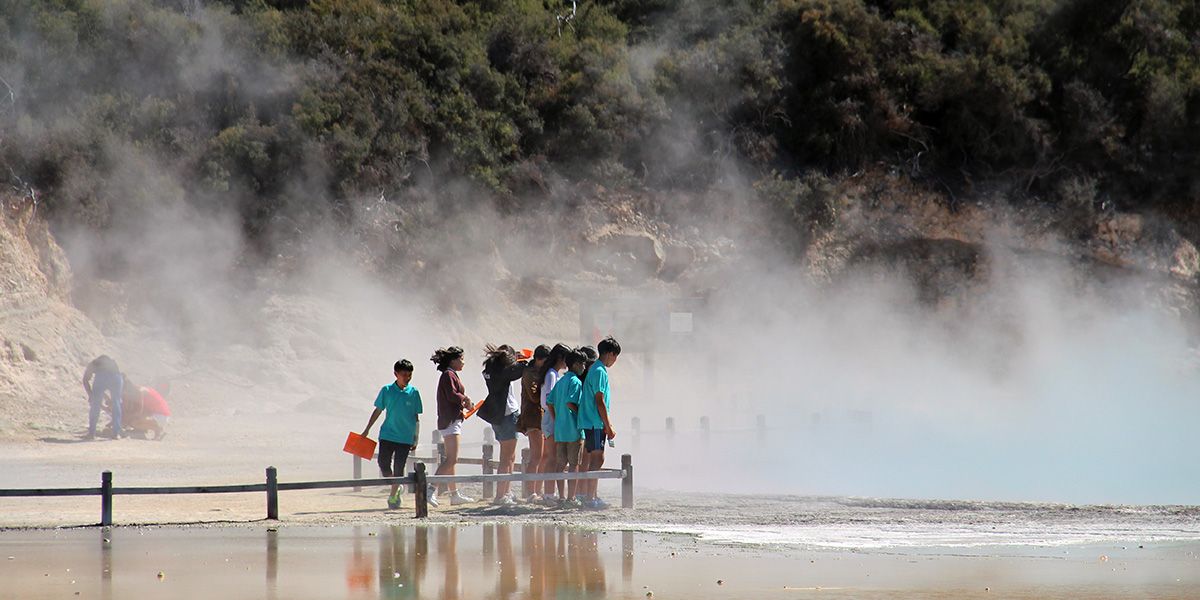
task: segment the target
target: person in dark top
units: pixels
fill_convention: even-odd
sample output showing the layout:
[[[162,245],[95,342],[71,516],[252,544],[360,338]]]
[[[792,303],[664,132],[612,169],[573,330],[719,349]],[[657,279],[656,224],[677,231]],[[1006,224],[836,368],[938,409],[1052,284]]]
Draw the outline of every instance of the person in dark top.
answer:
[[[442,373],[437,388],[437,427],[441,435],[445,452],[436,472],[437,475],[454,475],[458,454],[460,437],[464,420],[463,414],[473,406],[457,373],[464,367],[463,348],[452,346],[434,352],[431,359]],[[450,491],[451,506],[474,502],[474,499],[464,496],[458,491],[455,483],[440,484],[439,491]],[[436,492],[432,497],[436,498]]]
[[[82,382],[89,400],[89,422],[88,433],[85,439],[95,439],[97,422],[104,403],[105,395],[107,391],[112,409],[112,438],[117,439],[121,434],[123,376],[115,360],[105,355],[99,355],[88,364],[83,375]]]
[[[483,364],[483,375],[488,390],[488,394],[479,412],[480,417],[492,425],[495,436],[500,446],[498,473],[512,473],[516,446],[517,424],[519,418],[520,400],[517,392],[512,384],[522,378],[527,366],[518,360],[514,349],[506,344],[496,347],[489,345],[486,347],[487,357]],[[511,482],[497,482],[495,504],[510,505],[517,503],[509,493]]]
[[[540,401],[541,371],[552,349],[547,345],[543,344],[536,347],[531,363],[527,366],[521,380],[521,408],[517,428],[519,432],[527,436],[529,444],[529,472],[537,473],[543,449],[543,436],[541,431],[542,409]],[[523,497],[529,501],[540,502],[541,482],[525,482],[523,489]]]

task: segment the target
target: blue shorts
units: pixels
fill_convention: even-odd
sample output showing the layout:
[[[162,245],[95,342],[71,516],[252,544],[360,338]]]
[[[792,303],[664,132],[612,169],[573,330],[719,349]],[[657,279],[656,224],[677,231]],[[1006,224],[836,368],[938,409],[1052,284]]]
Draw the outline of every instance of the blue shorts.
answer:
[[[519,417],[519,413],[514,413],[509,415],[504,416],[494,424],[492,426],[497,441],[504,441],[515,440],[517,435],[517,424]]]
[[[605,446],[606,436],[603,429],[582,429],[585,452],[603,451]]]

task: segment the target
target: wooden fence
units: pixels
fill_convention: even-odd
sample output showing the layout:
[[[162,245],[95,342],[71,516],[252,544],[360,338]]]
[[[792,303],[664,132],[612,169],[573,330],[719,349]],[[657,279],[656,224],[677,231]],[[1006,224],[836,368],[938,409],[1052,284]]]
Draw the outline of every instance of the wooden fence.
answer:
[[[483,474],[494,474],[498,469],[501,463],[493,457],[497,456],[493,431],[489,428],[484,428],[484,438],[479,447],[481,451],[480,458],[465,457],[461,456],[462,443],[460,438],[460,455],[456,461],[456,465],[472,465],[481,467]],[[433,430],[431,434],[431,445],[434,450],[431,456],[422,457],[414,455],[408,457],[408,464],[422,464],[440,466],[444,460],[446,454],[443,440],[439,431]],[[531,458],[528,448],[523,448],[519,462],[514,460],[513,471],[527,473]],[[352,458],[352,477],[357,480],[362,478],[364,459],[354,454]],[[494,494],[494,481],[501,481],[484,479],[482,499],[492,498]],[[539,477],[520,481],[543,481]],[[371,460],[379,458],[377,452]]]
[[[0,497],[41,497],[101,495],[101,526],[112,525],[113,496],[120,495],[202,494],[219,493],[266,493],[266,519],[278,520],[278,496],[280,491],[341,488],[355,488],[401,484],[414,485],[416,518],[428,517],[428,484],[483,482],[487,486],[502,481],[518,482],[596,479],[622,479],[622,508],[633,508],[633,468],[631,455],[622,455],[622,468],[572,473],[548,473],[476,474],[447,476],[427,475],[424,462],[417,462],[414,471],[405,477],[294,482],[279,483],[275,467],[267,467],[265,483],[200,486],[132,487],[113,487],[112,471],[103,471],[99,488],[0,489]]]

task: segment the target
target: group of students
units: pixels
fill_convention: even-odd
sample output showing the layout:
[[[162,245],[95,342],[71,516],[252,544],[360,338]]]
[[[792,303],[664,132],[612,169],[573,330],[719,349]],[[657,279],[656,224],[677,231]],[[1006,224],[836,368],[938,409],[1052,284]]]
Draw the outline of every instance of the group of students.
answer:
[[[529,439],[530,457],[526,473],[550,473],[596,471],[603,467],[605,445],[616,437],[609,415],[611,396],[608,371],[616,362],[622,347],[610,336],[596,345],[573,349],[565,344],[541,345],[528,355],[519,354],[511,345],[487,346],[482,373],[489,393],[477,410],[479,417],[491,425],[500,448],[497,473],[511,473],[514,467],[518,433]],[[382,413],[385,417],[379,433],[379,467],[384,477],[402,476],[409,453],[417,446],[419,417],[423,410],[420,394],[411,383],[413,364],[402,359],[394,364],[395,381],[383,387],[375,399],[375,408],[362,434],[365,438]],[[437,391],[437,426],[444,444],[444,455],[436,475],[454,475],[463,423],[477,406],[467,395],[459,374],[464,367],[464,350],[453,346],[436,350],[431,359],[441,373]],[[519,501],[508,482],[497,482],[494,505],[514,505],[520,501],[560,507],[608,508],[608,504],[597,496],[597,480],[527,481]],[[452,484],[429,485],[428,501],[437,507],[439,492],[448,492],[451,506],[474,502]],[[387,505],[393,509],[400,507],[400,486],[393,484]]]

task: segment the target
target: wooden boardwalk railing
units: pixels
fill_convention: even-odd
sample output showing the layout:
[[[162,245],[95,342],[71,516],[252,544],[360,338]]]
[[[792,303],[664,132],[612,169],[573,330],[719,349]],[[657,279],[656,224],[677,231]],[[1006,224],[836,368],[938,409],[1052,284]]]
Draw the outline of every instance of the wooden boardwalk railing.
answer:
[[[102,471],[101,486],[92,488],[56,488],[0,489],[0,497],[41,497],[101,495],[101,526],[112,525],[113,495],[197,494],[226,493],[266,493],[267,519],[278,520],[278,491],[343,488],[356,488],[398,484],[414,486],[416,518],[428,517],[427,485],[446,483],[482,483],[489,485],[499,482],[605,479],[622,479],[622,508],[633,508],[633,470],[631,454],[622,455],[622,468],[572,473],[526,473],[494,474],[490,473],[440,476],[427,474],[425,462],[416,462],[414,471],[405,477],[313,481],[279,483],[275,467],[267,467],[265,483],[223,485],[187,486],[113,487],[112,471]]]

